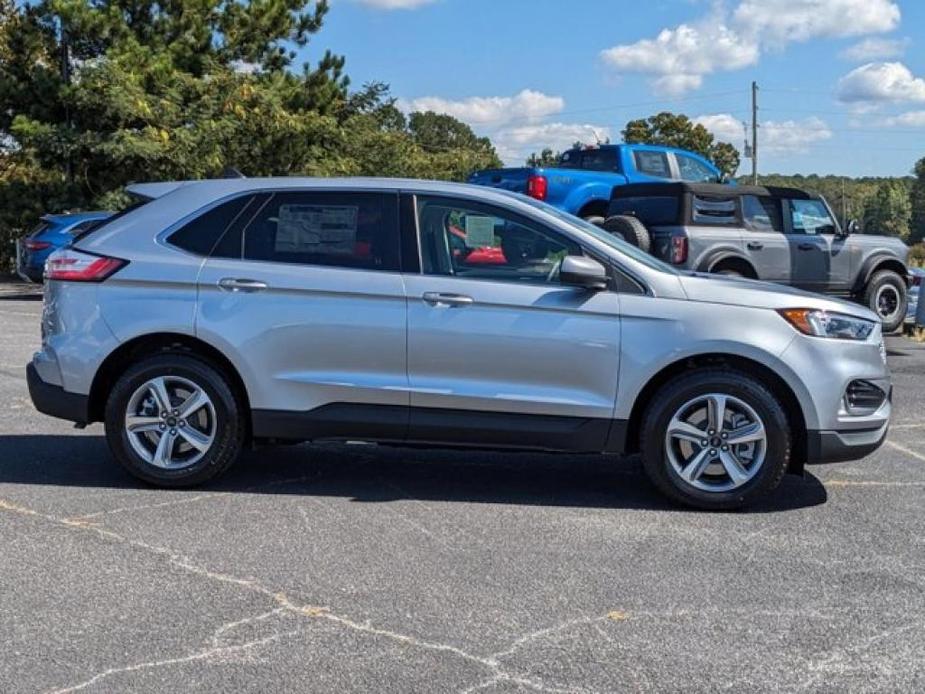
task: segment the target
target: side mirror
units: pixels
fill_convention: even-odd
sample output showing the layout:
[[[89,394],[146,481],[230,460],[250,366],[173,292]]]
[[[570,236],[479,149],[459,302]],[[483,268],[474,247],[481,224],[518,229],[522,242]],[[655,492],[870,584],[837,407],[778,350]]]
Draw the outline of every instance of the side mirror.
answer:
[[[562,259],[559,271],[559,279],[562,284],[574,286],[596,291],[607,289],[608,282],[607,273],[605,267],[597,261],[591,258],[583,256],[573,256],[569,255]]]
[[[858,234],[859,229],[859,223],[857,219],[851,219],[848,223],[844,235]]]

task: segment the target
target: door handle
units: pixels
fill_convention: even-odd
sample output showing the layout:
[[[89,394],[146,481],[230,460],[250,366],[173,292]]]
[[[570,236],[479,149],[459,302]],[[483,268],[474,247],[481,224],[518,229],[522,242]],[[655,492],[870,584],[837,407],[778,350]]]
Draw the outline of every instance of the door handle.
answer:
[[[763,249],[764,245],[759,242],[754,241],[747,243],[747,248],[751,250],[759,250]]]
[[[425,302],[436,307],[442,305],[453,307],[463,306],[471,304],[474,302],[472,297],[465,295],[449,293],[433,292],[425,292],[422,297]]]
[[[264,282],[256,280],[240,278],[223,278],[217,282],[220,289],[224,291],[234,292],[251,293],[262,291],[268,288],[268,285]]]
[[[799,250],[814,250],[818,247],[814,244],[808,243],[802,243],[798,245]]]

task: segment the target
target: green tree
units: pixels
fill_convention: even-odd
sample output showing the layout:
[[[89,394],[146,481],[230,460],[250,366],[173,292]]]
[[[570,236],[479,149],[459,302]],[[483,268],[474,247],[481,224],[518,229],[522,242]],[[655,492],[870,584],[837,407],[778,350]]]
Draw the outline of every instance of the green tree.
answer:
[[[662,112],[647,118],[629,121],[622,132],[624,141],[628,143],[641,143],[676,147],[698,153],[714,162],[721,171],[728,176],[732,176],[738,168],[740,161],[740,154],[734,146],[728,143],[714,141],[714,137],[703,125],[693,123],[686,115]]]
[[[922,159],[918,160],[914,168],[915,180],[911,187],[910,200],[912,208],[910,242],[915,243],[925,241],[925,156]]]
[[[874,196],[868,200],[864,214],[864,232],[869,233],[876,233],[899,237],[905,240],[909,238],[912,209],[908,188],[902,181],[888,180],[880,184]]]
[[[559,162],[561,154],[547,147],[543,149],[540,153],[531,153],[526,162],[526,166],[535,168],[556,166]]]

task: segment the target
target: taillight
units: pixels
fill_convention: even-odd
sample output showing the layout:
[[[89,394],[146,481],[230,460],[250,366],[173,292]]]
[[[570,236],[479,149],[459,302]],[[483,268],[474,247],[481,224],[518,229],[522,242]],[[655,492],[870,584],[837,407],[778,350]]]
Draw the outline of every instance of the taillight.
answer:
[[[671,246],[670,261],[674,264],[682,264],[686,262],[688,257],[689,243],[687,236],[672,236],[671,241]]]
[[[546,176],[532,175],[527,178],[527,187],[526,189],[527,195],[534,198],[542,201],[546,201],[548,190],[548,184]]]
[[[80,282],[102,282],[129,263],[125,260],[82,252],[71,249],[65,249],[54,254],[46,261],[45,270],[45,279],[50,280]]]
[[[30,239],[26,239],[21,242],[24,248],[30,251],[39,251],[47,249],[51,247],[51,243],[42,241],[38,241]]]

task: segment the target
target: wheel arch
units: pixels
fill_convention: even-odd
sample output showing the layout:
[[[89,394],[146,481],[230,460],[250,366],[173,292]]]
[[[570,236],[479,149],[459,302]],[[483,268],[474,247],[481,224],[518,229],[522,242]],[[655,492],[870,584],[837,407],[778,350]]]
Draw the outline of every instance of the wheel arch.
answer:
[[[578,217],[584,218],[588,216],[597,216],[606,217],[608,212],[609,204],[608,200],[594,198],[586,202],[580,209],[577,214]]]
[[[896,272],[904,281],[907,281],[908,270],[904,263],[895,256],[884,254],[880,254],[867,259],[864,263],[855,281],[854,291],[857,293],[863,292],[875,273],[881,270],[890,270]]]
[[[130,364],[142,358],[170,352],[184,353],[205,361],[223,373],[229,380],[229,384],[241,404],[245,409],[246,421],[250,422],[250,403],[248,393],[241,375],[228,358],[217,348],[199,338],[187,334],[165,332],[139,335],[121,344],[106,357],[97,370],[91,386],[88,405],[88,417],[90,422],[103,420],[106,403],[106,395],[119,377]]]
[[[713,367],[725,367],[740,370],[754,376],[767,385],[782,404],[793,436],[792,455],[787,472],[802,474],[807,454],[807,424],[805,412],[799,397],[786,378],[769,366],[751,358],[727,353],[711,352],[686,357],[668,364],[650,378],[636,396],[627,425],[627,435],[624,452],[635,453],[640,450],[640,442],[642,418],[649,403],[659,389],[675,377],[696,368]]]
[[[698,263],[698,271],[711,273],[718,267],[722,265],[742,271],[743,276],[753,279],[758,279],[759,277],[754,265],[743,255],[734,251],[725,250],[712,253]]]

